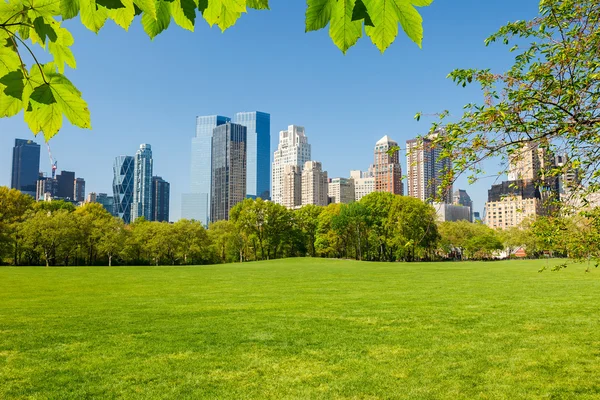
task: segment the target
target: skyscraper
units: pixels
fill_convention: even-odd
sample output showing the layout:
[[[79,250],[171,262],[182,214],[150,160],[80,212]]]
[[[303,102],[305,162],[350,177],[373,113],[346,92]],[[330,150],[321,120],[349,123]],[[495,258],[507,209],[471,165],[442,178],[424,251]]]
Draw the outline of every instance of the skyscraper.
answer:
[[[85,200],[85,180],[82,178],[75,178],[74,183],[74,189],[73,200],[79,202],[84,202]]]
[[[298,126],[290,125],[286,131],[280,131],[278,148],[274,153],[274,160],[272,170],[272,190],[271,197],[272,201],[279,204],[283,204],[283,187],[284,165],[296,165],[302,169],[307,161],[311,160],[311,147],[305,134],[305,128]]]
[[[473,222],[473,203],[470,197],[466,191],[467,190],[459,189],[454,192],[453,197],[453,204],[468,207],[471,211],[471,215],[469,219],[470,222]]]
[[[331,203],[349,203],[355,201],[355,188],[354,179],[342,178],[331,178],[328,187],[328,195],[331,199]]]
[[[445,173],[451,169],[451,161],[446,158],[441,158],[441,149],[435,146],[433,141],[438,133],[436,133],[423,138],[407,140],[407,179],[408,195],[412,197],[418,198],[425,202],[431,202],[435,200],[439,200],[444,203],[451,204],[453,195],[451,186],[443,189],[443,198],[437,199],[438,192],[442,184]]]
[[[56,197],[63,199],[74,200],[75,186],[75,172],[69,171],[61,171],[61,173],[56,176],[57,186]]]
[[[152,179],[152,203],[153,207],[152,214],[152,220],[160,222],[169,221],[169,211],[170,189],[170,184],[161,177],[155,176]]]
[[[368,171],[362,172],[364,171],[356,170],[350,171],[351,178],[354,182],[355,196],[355,201],[359,201],[365,196],[375,191],[375,180],[374,176],[373,167],[371,167]]]
[[[228,220],[231,208],[246,198],[246,144],[247,130],[245,126],[228,122],[215,128],[213,132],[212,145],[212,174],[211,209],[211,221]]]
[[[402,171],[399,159],[399,152],[395,151],[391,154],[387,153],[393,148],[399,145],[386,135],[377,142],[374,151],[374,161],[375,191],[380,192],[388,192],[394,194],[403,195]]]
[[[105,193],[98,193],[95,197],[94,202],[96,202],[102,205],[111,215],[116,216],[115,213],[115,205],[114,198],[113,196],[109,196]]]
[[[152,220],[152,183],[153,163],[151,146],[148,144],[141,144],[139,149],[136,153],[134,160],[133,196],[131,211],[131,222],[135,222],[136,218],[143,217],[148,221]]]
[[[553,161],[551,157],[548,156],[546,149],[533,142],[530,142],[525,144],[511,155],[509,160],[508,181],[527,180],[537,180],[543,177],[545,171],[549,169]]]
[[[212,116],[198,116],[196,119],[196,136],[192,139],[191,166],[191,178],[190,193],[186,193],[182,194],[182,208],[181,212],[182,218],[197,220],[207,226],[210,218],[211,188],[211,174],[212,168],[211,159],[212,137],[214,128],[230,121],[230,118],[213,114]]]
[[[328,181],[327,172],[322,170],[322,163],[315,161],[307,161],[302,172],[302,206],[310,204],[324,206],[328,205]]]
[[[115,158],[113,169],[113,188],[114,206],[116,215],[124,220],[125,224],[131,222],[131,208],[133,200],[134,172],[134,158],[130,156],[119,156]]]
[[[302,168],[296,165],[285,165],[283,169],[283,180],[282,201],[282,205],[290,209],[300,208],[302,205]]]
[[[13,149],[13,156],[11,182],[11,188],[17,189],[24,193],[28,194],[35,198],[36,194],[36,186],[39,175],[40,153],[40,145],[30,140],[19,139],[15,139],[15,145]]]
[[[271,154],[270,145],[270,114],[261,112],[242,112],[236,114],[234,122],[247,127],[247,195],[250,197],[259,197],[265,199],[270,199],[270,158]]]

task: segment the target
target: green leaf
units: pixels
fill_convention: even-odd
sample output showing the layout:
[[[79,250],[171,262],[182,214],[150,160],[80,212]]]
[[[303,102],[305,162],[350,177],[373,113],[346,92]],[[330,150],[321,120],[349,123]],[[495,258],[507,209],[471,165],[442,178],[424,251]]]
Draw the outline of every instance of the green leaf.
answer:
[[[144,30],[148,35],[152,39],[168,27],[170,23],[171,17],[170,4],[164,1],[160,0],[156,0],[156,18],[152,18],[149,14],[144,13],[142,16],[142,23]]]
[[[324,28],[330,22],[332,15],[332,8],[336,1],[337,0],[307,0],[307,7],[305,17],[305,30],[306,32],[318,30]]]
[[[60,7],[62,18],[64,20],[72,19],[79,14],[80,4],[79,0],[61,0]]]
[[[96,0],[96,5],[101,5],[108,9],[108,10],[112,10],[125,8],[125,7],[124,3],[120,0]]]
[[[19,57],[12,47],[6,47],[2,46],[0,49],[0,78],[12,71],[19,69],[21,65]]]
[[[90,113],[86,102],[82,99],[80,91],[62,74],[53,74],[50,78],[50,85],[55,99],[60,106],[62,111],[69,121],[72,124],[78,127],[91,129]]]
[[[422,7],[431,5],[433,2],[433,0],[410,0],[410,3],[415,6]]]
[[[329,33],[333,41],[337,46],[345,54],[348,49],[355,44],[362,35],[362,21],[352,21],[355,0],[338,0],[333,6]]]
[[[198,7],[199,11],[203,14],[206,9],[208,6],[208,0],[198,0]]]
[[[54,42],[49,42],[48,47],[49,52],[54,56],[54,61],[56,64],[60,73],[64,73],[64,66],[65,62],[70,68],[76,68],[76,61],[69,47],[73,45],[74,40],[70,32],[66,28],[59,27],[57,38]]]
[[[0,117],[10,117],[16,115],[23,107],[22,97],[24,86],[24,76],[21,69],[17,69],[6,74],[0,78]]]
[[[374,25],[362,0],[356,0],[352,15],[352,21],[357,21],[364,20],[364,24],[367,26],[374,26]]]
[[[51,19],[47,22],[44,17],[38,16],[33,22],[34,29],[30,32],[31,38],[32,43],[37,43],[44,47],[47,38],[51,41],[56,41],[57,35],[54,28],[58,26],[58,24],[55,20]]]
[[[247,0],[247,7],[258,10],[269,9],[269,0]]]
[[[413,6],[402,1],[398,1],[398,17],[404,31],[412,41],[416,43],[420,48],[422,47],[423,31],[423,27],[422,25],[423,21],[421,16]]]
[[[195,22],[197,5],[194,0],[175,0],[171,5],[171,12],[175,23],[183,28],[193,32]]]
[[[137,6],[144,14],[148,14],[150,16],[154,19],[158,18],[157,17],[157,9],[155,0],[133,0],[135,6]]]
[[[92,31],[96,33],[102,28],[106,21],[108,14],[106,8],[97,5],[95,0],[80,0],[80,12],[81,20],[82,24]]]
[[[367,35],[377,47],[383,53],[395,39],[398,33],[398,13],[396,5],[396,0],[363,0],[366,6],[374,26],[366,26],[365,29]]]
[[[207,7],[204,9],[203,14],[204,19],[208,22],[211,27],[216,24],[223,31],[234,25],[241,15],[241,14],[246,12],[245,0],[210,0]]]
[[[107,9],[108,17],[112,19],[117,25],[121,27],[127,31],[133,21],[135,15],[135,8],[133,0],[121,0],[124,7],[116,9]]]

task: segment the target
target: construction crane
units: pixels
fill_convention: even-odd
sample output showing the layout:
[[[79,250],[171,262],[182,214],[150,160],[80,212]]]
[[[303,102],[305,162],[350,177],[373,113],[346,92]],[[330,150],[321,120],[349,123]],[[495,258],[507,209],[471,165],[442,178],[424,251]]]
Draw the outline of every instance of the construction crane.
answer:
[[[52,179],[56,179],[55,178],[57,167],[57,161],[53,159],[52,152],[51,154],[51,149],[48,142],[46,142],[49,156],[49,158],[51,165],[51,173]]]

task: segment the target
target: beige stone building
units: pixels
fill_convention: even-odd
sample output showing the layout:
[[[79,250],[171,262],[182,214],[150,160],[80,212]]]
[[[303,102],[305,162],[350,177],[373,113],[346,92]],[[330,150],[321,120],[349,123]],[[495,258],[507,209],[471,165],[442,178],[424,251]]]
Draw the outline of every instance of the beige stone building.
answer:
[[[302,206],[302,167],[295,165],[286,165],[283,167],[282,178],[282,193],[281,204],[286,207],[292,209],[298,208]]]
[[[438,199],[437,196],[445,174],[451,167],[451,160],[441,158],[441,149],[435,146],[433,141],[439,133],[435,133],[423,138],[410,139],[406,142],[407,150],[407,190],[408,196],[414,197],[426,202],[431,202],[434,200],[441,200],[442,203],[452,204],[453,200],[453,193],[452,186],[445,189],[443,199]]]
[[[326,206],[328,203],[328,181],[327,172],[322,170],[322,163],[315,161],[307,161],[302,172],[302,205],[314,204],[315,205]]]
[[[354,200],[359,201],[365,196],[371,193],[375,192],[375,179],[373,171],[373,166],[368,171],[364,172],[359,170],[350,171],[351,178],[354,182],[355,197]]]
[[[498,185],[493,185],[488,192],[488,201],[485,206],[485,222],[490,228],[499,229],[504,229],[518,226],[524,221],[530,219],[534,219],[539,215],[543,215],[545,212],[544,205],[540,191],[533,181],[508,181]]]

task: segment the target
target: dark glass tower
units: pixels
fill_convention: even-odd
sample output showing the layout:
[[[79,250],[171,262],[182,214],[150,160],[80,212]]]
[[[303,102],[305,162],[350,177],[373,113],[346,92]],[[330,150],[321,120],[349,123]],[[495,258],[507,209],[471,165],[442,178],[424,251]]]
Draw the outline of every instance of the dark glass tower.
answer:
[[[161,177],[155,176],[152,179],[152,220],[160,222],[169,222],[169,210],[170,188],[170,184]]]
[[[114,208],[117,216],[123,219],[125,223],[129,223],[131,219],[131,208],[133,200],[134,172],[134,158],[131,156],[117,156],[113,166],[113,186]]]
[[[28,194],[35,198],[37,182],[39,175],[40,153],[40,145],[30,140],[19,139],[15,139],[15,145],[13,149],[13,158],[11,182],[11,188],[17,189],[24,193]]]
[[[64,199],[74,200],[75,188],[75,172],[69,171],[61,171],[61,173],[56,177],[57,181],[57,197]]]
[[[270,114],[262,112],[242,112],[236,114],[234,123],[246,126],[247,130],[247,196],[255,198],[258,197],[265,199],[270,199],[271,158],[270,119]]]
[[[233,206],[244,200],[246,196],[246,144],[247,130],[245,126],[237,124],[227,123],[215,128],[213,132],[212,147],[212,180],[211,203],[211,222],[229,219],[229,212]]]

